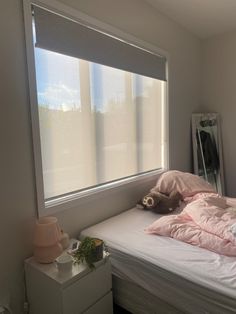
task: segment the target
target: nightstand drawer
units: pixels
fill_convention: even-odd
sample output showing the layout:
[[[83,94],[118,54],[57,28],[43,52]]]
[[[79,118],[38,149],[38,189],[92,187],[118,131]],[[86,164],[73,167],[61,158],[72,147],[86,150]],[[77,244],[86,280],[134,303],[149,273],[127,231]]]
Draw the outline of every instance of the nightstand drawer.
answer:
[[[109,292],[110,292],[112,286],[111,277],[110,263],[111,262],[107,261],[102,264],[96,268],[96,270],[90,272],[90,273],[83,277],[78,281],[74,283],[68,287],[64,289],[63,294],[63,313],[70,314],[77,314],[82,312],[88,309],[90,305],[95,303],[101,298]]]
[[[89,308],[89,309],[84,312],[84,314],[112,314],[113,312],[113,303],[112,292],[110,292],[106,295],[95,304]]]

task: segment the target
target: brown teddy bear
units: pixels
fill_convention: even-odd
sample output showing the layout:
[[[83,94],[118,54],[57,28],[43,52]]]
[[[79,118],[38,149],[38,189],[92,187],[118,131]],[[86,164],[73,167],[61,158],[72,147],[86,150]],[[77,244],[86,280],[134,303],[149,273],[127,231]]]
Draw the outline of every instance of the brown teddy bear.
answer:
[[[143,209],[151,210],[159,214],[167,214],[178,208],[182,199],[182,195],[178,192],[173,191],[168,195],[158,192],[151,192],[145,196],[137,203],[137,207]]]

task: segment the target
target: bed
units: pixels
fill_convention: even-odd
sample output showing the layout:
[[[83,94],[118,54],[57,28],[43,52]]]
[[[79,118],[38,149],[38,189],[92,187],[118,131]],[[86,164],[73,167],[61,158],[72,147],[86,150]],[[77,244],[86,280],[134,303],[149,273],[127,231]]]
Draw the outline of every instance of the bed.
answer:
[[[113,290],[115,302],[132,313],[164,314],[191,313],[217,314],[236,313],[236,258],[221,255],[199,247],[190,245],[168,237],[144,233],[145,228],[162,216],[150,211],[133,208],[91,227],[84,230],[81,235],[102,238],[108,247],[111,254],[111,259],[113,278]],[[236,206],[235,200],[230,199],[230,206]]]

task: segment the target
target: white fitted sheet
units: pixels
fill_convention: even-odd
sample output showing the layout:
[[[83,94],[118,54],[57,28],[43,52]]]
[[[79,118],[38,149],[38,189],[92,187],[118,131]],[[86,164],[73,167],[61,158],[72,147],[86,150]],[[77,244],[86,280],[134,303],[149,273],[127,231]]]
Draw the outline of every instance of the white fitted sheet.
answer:
[[[134,208],[124,212],[121,214],[104,221],[83,231],[82,236],[90,236],[102,238],[108,246],[111,252],[111,260],[113,268],[113,274],[121,278],[134,283],[167,302],[188,313],[236,313],[236,259],[233,257],[228,257],[169,238],[144,233],[144,228],[157,219],[160,215],[147,211],[145,211]],[[198,309],[196,312],[196,299],[198,303]]]

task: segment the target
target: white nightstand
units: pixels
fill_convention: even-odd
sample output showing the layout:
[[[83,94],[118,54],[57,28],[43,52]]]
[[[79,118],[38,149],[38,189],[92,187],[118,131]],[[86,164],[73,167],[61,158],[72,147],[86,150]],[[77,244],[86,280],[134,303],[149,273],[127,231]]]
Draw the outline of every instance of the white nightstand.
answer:
[[[29,301],[30,314],[77,314],[81,313],[92,314],[113,314],[111,268],[108,254],[105,254],[103,259],[95,264],[96,266],[95,270],[91,270],[84,264],[77,264],[73,265],[72,273],[59,273],[55,264],[40,264],[35,261],[33,257],[30,258],[25,261],[26,285],[28,301]]]

